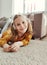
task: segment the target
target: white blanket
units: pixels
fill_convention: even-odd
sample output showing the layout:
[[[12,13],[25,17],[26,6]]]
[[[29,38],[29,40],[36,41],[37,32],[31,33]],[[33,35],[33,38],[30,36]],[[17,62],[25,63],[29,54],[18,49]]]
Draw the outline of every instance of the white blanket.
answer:
[[[17,52],[3,52],[3,50],[4,49],[0,48],[0,65],[47,65],[47,42],[43,41],[31,40],[29,45],[25,46],[26,47],[21,47],[19,51]]]

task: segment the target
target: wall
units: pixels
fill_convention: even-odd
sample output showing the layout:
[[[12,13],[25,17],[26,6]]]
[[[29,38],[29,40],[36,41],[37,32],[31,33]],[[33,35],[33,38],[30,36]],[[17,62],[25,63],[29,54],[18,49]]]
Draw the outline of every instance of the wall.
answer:
[[[0,1],[0,18],[1,16],[1,0]]]
[[[45,9],[46,13],[45,11],[46,17],[47,19],[47,0],[45,0]],[[46,32],[47,30],[47,25],[46,27]]]
[[[12,14],[12,0],[0,0],[0,4],[1,2],[0,6],[1,10],[0,11],[1,16],[0,17],[10,17]]]
[[[45,10],[47,13],[47,0],[45,0]]]
[[[41,37],[45,36],[47,34],[46,31],[47,21],[46,14],[44,12],[42,15],[42,21],[41,32]]]

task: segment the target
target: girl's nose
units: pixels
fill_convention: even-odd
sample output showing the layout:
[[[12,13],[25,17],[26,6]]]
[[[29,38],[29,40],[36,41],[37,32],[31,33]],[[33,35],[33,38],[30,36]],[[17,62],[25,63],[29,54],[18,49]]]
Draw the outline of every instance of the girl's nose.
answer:
[[[25,25],[21,24],[21,28],[24,28],[24,26]]]

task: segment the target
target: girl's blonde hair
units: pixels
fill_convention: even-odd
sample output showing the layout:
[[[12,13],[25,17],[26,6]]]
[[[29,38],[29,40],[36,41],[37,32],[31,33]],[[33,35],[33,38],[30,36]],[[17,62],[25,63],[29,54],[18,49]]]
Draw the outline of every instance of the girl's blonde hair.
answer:
[[[29,19],[24,15],[15,15],[13,19],[13,23],[11,27],[11,30],[14,35],[17,35],[18,34],[17,29],[16,31],[14,25],[13,27],[15,19],[19,17],[23,17],[25,20],[26,18],[26,20],[28,23],[28,27],[27,31],[31,33],[32,33],[32,25]]]

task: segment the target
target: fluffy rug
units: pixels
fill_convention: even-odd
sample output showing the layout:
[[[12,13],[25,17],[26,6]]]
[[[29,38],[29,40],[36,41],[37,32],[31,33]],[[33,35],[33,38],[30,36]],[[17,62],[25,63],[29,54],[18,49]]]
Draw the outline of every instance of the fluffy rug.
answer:
[[[47,65],[47,42],[43,41],[41,41],[31,40],[29,45],[25,46],[26,47],[21,47],[19,51],[17,52],[3,52],[3,50],[4,49],[0,48],[0,65]]]

